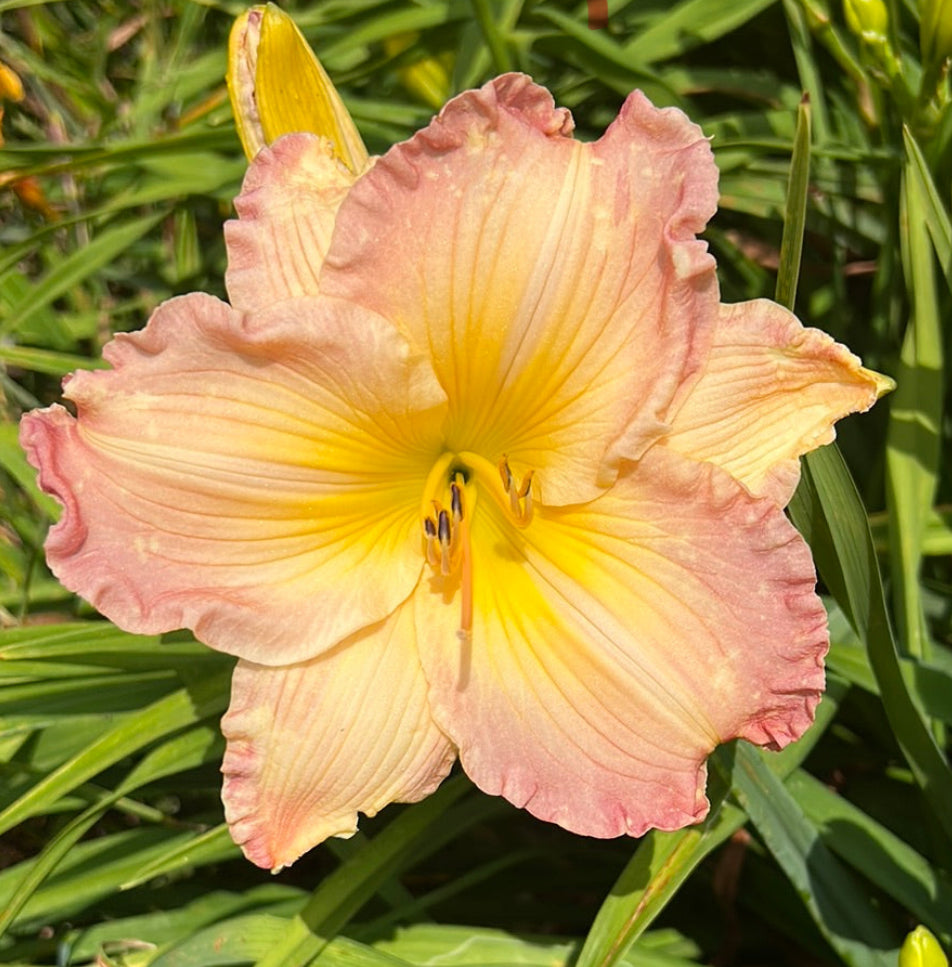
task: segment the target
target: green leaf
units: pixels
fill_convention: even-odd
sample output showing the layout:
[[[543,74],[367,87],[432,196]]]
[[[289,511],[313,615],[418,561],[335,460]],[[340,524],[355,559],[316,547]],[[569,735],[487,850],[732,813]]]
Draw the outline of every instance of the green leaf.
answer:
[[[797,770],[786,782],[787,789],[828,847],[904,907],[914,919],[927,925],[948,943],[952,940],[952,881],[894,833],[803,770]]]
[[[94,959],[104,945],[111,945],[124,938],[133,938],[168,949],[184,938],[193,936],[205,927],[251,911],[278,916],[289,916],[300,904],[304,893],[299,889],[272,881],[235,892],[216,889],[173,907],[96,923],[69,931],[63,939],[61,949],[70,954],[69,964],[85,963]]]
[[[252,964],[266,956],[271,949],[280,944],[288,928],[287,919],[266,915],[255,914],[224,921],[207,928],[160,955],[150,963],[150,967],[234,967],[241,964]],[[314,962],[322,967],[413,967],[405,960],[348,938],[339,937],[330,941]]]
[[[421,965],[438,964],[456,967],[567,967],[575,964],[574,956],[578,942],[521,937],[501,930],[482,927],[435,924],[416,924],[397,931],[395,937],[376,943],[375,947],[412,963]],[[620,963],[632,967],[677,967],[698,962],[692,959],[701,953],[697,947],[673,932],[658,931],[646,936]],[[674,951],[689,954],[691,959],[678,956]]]
[[[928,657],[931,650],[923,612],[920,588],[923,536],[937,486],[943,404],[943,367],[942,336],[935,280],[933,248],[930,243],[926,207],[920,180],[910,169],[915,165],[907,149],[906,169],[903,176],[900,237],[903,266],[912,313],[906,329],[896,380],[898,385],[891,401],[886,456],[891,568],[893,595],[902,651],[917,657]]]
[[[65,257],[19,300],[8,307],[6,313],[10,325],[0,327],[0,331],[15,331],[34,313],[48,305],[75,285],[103,268],[148,232],[167,214],[163,211],[103,229],[88,244]]]
[[[226,703],[228,675],[219,674],[203,680],[190,689],[181,689],[157,701],[134,716],[127,717],[70,760],[51,772],[0,814],[0,832],[6,831],[24,820],[53,806],[59,798],[124,757],[147,746],[163,736],[192,724],[207,716],[223,711]]]
[[[868,651],[870,662],[880,688],[884,708],[898,742],[923,793],[947,835],[952,838],[952,771],[913,701],[903,679],[898,654],[890,630],[880,574],[864,508],[847,469],[834,444],[803,457],[801,482],[789,508],[795,523],[811,545],[820,574]]]
[[[680,56],[692,48],[719,38],[736,29],[773,4],[776,0],[733,0],[729,4],[717,0],[685,0],[665,10],[650,24],[636,33],[633,39],[625,45],[625,54],[635,64],[648,64]]]
[[[217,755],[218,733],[207,727],[199,727],[174,738],[155,749],[134,767],[126,779],[113,791],[107,794],[61,829],[46,845],[38,857],[30,863],[26,874],[0,913],[0,937],[4,933],[47,878],[92,826],[117,802],[138,788],[157,779],[196,767],[207,760],[209,750],[213,748]]]
[[[196,834],[152,827],[144,827],[80,842],[67,852],[63,861],[52,876],[31,897],[17,923],[20,930],[39,929],[44,923],[57,922],[68,919],[98,899],[114,894],[122,883],[134,876],[137,870],[174,846],[191,840]],[[35,860],[30,860],[0,872],[0,905],[6,905],[22,882],[26,871]]]
[[[320,954],[327,944],[383,883],[409,862],[424,840],[432,837],[432,828],[448,808],[471,788],[468,781],[461,776],[444,783],[433,795],[403,812],[361,850],[326,878],[299,915],[290,924],[281,942],[273,947],[259,962],[259,967],[302,967]]]
[[[823,843],[816,828],[806,817],[783,783],[763,761],[760,753],[744,743],[739,743],[736,752],[736,764],[733,776],[736,795],[777,861],[800,895],[823,935],[850,967],[893,967],[901,939],[892,932],[871,903],[868,891],[852,877]]]
[[[809,99],[806,95],[799,105],[784,216],[784,230],[782,238],[779,260],[776,300],[791,310],[795,307],[797,285],[801,261],[806,216],[810,169],[811,129],[811,116]]]
[[[135,869],[131,875],[121,883],[121,889],[128,890],[140,886],[157,877],[170,875],[187,871],[204,864],[216,863],[240,856],[240,851],[232,839],[227,824],[222,824],[195,835],[191,839],[175,843]]]
[[[942,203],[940,194],[937,189],[921,150],[912,134],[904,127],[903,134],[905,154],[904,176],[914,187],[918,200],[920,216],[924,218],[942,271],[952,291],[952,222]]]
[[[59,504],[51,497],[41,492],[36,482],[36,472],[28,463],[24,452],[18,443],[18,429],[16,425],[0,423],[0,467],[8,473],[30,496],[34,502],[48,517],[55,519],[59,512]]]
[[[504,73],[512,70],[512,61],[506,43],[506,39],[495,19],[489,0],[470,0],[473,12],[483,34],[486,44],[490,51],[495,69],[497,73]]]

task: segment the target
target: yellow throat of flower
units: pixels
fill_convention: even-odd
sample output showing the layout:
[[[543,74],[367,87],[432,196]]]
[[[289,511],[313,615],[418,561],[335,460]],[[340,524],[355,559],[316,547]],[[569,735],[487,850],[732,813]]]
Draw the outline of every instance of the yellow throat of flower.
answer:
[[[517,483],[505,455],[495,467],[482,456],[468,451],[458,453],[446,452],[437,460],[429,474],[425,485],[421,513],[423,529],[423,554],[442,584],[444,593],[453,594],[459,588],[461,605],[460,638],[468,641],[472,631],[473,615],[473,563],[471,527],[480,487],[488,493],[511,525],[519,529],[527,527],[533,517],[532,470],[527,471]]]

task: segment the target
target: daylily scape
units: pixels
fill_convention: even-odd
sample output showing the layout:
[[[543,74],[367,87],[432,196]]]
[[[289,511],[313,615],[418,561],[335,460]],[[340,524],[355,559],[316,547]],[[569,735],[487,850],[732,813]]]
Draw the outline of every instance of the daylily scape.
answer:
[[[226,717],[223,801],[233,836],[256,865],[280,869],[328,836],[353,834],[358,816],[432,793],[457,760],[478,787],[577,833],[603,837],[682,827],[705,817],[705,760],[717,745],[737,737],[776,750],[804,733],[823,689],[827,628],[809,549],[782,512],[798,480],[798,456],[831,440],[836,419],[869,408],[892,384],[828,337],[768,300],[721,305],[714,260],[698,236],[716,210],[717,172],[708,139],[684,114],[632,93],[598,142],[577,142],[570,114],[526,76],[511,73],[451,99],[428,126],[375,161],[316,133],[262,134],[226,233],[228,303],[197,292],[160,305],[142,332],[117,335],[103,352],[112,370],[75,373],[64,385],[77,416],[58,404],[23,417],[21,438],[44,488],[64,505],[45,547],[53,573],[123,629],[151,634],[189,627],[202,642],[239,658]],[[245,129],[259,130],[261,104],[246,96]],[[242,82],[256,84],[253,57]]]

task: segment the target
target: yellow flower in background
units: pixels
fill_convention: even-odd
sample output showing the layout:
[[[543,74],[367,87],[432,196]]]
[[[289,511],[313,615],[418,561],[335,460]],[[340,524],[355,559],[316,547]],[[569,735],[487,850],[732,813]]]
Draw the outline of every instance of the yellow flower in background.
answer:
[[[920,925],[907,936],[901,948],[897,967],[948,967],[948,961],[937,940],[928,929]]]
[[[920,11],[920,41],[921,53],[924,66],[928,67],[941,64],[944,60],[952,56],[952,2],[948,0],[922,0]]]
[[[887,38],[889,23],[889,14],[884,0],[843,0],[844,15],[850,30],[870,44],[883,44],[887,42]]]
[[[4,115],[4,100],[18,102],[23,100],[24,94],[22,83],[18,75],[6,65],[0,62],[0,148],[4,143],[2,128],[2,123]]]
[[[450,72],[444,58],[427,56],[413,61],[409,64],[398,69],[398,75],[404,87],[434,109],[439,109],[446,101],[450,93]],[[384,40],[384,49],[388,55],[395,57],[412,46],[419,35],[409,33],[390,36]]]

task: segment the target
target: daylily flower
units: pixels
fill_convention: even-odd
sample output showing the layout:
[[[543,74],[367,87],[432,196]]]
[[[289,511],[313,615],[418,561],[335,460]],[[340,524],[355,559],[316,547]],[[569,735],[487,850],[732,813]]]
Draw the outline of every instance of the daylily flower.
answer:
[[[427,128],[387,152],[355,180],[321,137],[292,133],[256,154],[227,232],[229,304],[198,293],[164,303],[140,333],[118,335],[104,352],[113,370],[77,373],[65,384],[78,416],[57,405],[24,417],[22,439],[46,489],[65,507],[47,542],[48,561],[61,580],[125,629],[150,634],[188,626],[203,642],[239,657],[227,716],[224,799],[232,834],[255,864],[278,869],[327,836],[353,833],[358,815],[429,794],[457,758],[478,787],[578,833],[604,837],[682,827],[705,817],[705,759],[718,744],[736,737],[776,749],[807,729],[823,687],[827,629],[808,547],[782,512],[797,482],[799,455],[831,440],[836,419],[870,406],[892,383],[770,301],[721,305],[713,259],[697,236],[715,211],[717,174],[708,140],[679,110],[658,110],[635,91],[600,141],[573,140],[571,115],[524,75],[505,75],[451,100]]]

